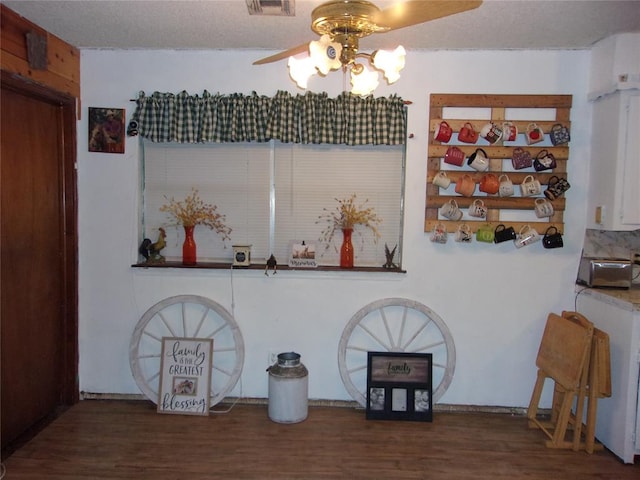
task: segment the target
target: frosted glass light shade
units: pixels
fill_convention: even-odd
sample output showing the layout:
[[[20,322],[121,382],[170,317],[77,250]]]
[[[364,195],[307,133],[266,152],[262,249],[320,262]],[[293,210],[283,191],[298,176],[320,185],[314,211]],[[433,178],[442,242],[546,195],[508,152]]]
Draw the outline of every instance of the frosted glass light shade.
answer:
[[[289,72],[290,76],[301,89],[306,89],[309,78],[317,72],[316,67],[312,58],[307,56],[300,59],[293,57],[289,57],[288,64]]]
[[[382,71],[389,84],[392,84],[400,78],[399,72],[404,68],[406,52],[403,46],[399,46],[393,51],[378,50],[373,57],[373,63],[374,67]]]
[[[379,76],[377,72],[369,69],[364,64],[362,70],[360,73],[355,73],[353,67],[351,71],[351,82],[352,88],[351,93],[362,96],[367,96],[376,89],[379,84]]]
[[[325,34],[317,41],[313,41],[309,43],[309,48],[310,56],[313,60],[315,66],[322,75],[327,75],[329,71],[339,69],[341,66],[340,58],[342,47],[339,42],[332,42],[330,36]]]

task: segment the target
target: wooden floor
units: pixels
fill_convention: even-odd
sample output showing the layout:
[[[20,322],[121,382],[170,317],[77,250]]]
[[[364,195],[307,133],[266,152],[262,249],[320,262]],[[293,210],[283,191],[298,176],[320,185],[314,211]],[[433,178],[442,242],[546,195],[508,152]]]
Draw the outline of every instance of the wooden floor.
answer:
[[[433,423],[413,422],[367,421],[362,410],[336,407],[310,407],[307,421],[289,425],[277,424],[268,419],[266,405],[237,405],[228,413],[202,417],[157,414],[154,405],[145,401],[109,401],[85,400],[70,409],[28,443],[4,461],[7,480],[34,479],[185,479],[419,479],[528,480],[585,479],[640,480],[640,464],[626,465],[606,450],[591,454],[545,448],[543,432],[527,428],[527,418],[518,415],[473,413],[435,413]]]

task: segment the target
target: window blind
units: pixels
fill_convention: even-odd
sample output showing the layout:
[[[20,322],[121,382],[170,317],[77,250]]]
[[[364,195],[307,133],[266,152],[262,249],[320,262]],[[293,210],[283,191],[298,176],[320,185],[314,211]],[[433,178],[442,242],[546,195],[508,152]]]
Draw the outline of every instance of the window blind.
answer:
[[[337,206],[336,198],[347,198],[356,193],[358,206],[366,201],[384,221],[379,227],[381,237],[376,243],[370,231],[359,226],[355,227],[353,237],[357,266],[381,266],[385,263],[384,246],[398,246],[395,261],[399,263],[401,245],[404,173],[404,146],[370,145],[363,146],[291,144],[274,141],[267,143],[159,144],[144,140],[143,145],[143,235],[153,240],[158,228],[163,227],[167,233],[167,245],[161,253],[169,260],[180,260],[182,252],[183,229],[169,226],[169,217],[158,209],[172,198],[183,200],[195,187],[203,201],[217,205],[219,213],[226,215],[226,225],[232,228],[231,242],[224,243],[214,232],[202,226],[195,228],[198,261],[231,262],[233,244],[251,245],[253,263],[262,263],[273,253],[280,264],[287,264],[292,241],[316,242],[317,246],[317,264],[322,265],[338,265],[341,236],[338,232],[333,245],[325,246],[317,243],[323,228],[318,219],[324,208],[331,210]]]
[[[385,263],[384,244],[388,244],[391,249],[400,241],[402,217],[403,147],[369,146],[277,144],[275,151],[275,205],[276,245],[281,246],[292,240],[311,242],[317,241],[325,224],[318,224],[318,217],[323,213],[323,209],[333,210],[338,204],[335,199],[346,199],[356,193],[356,205],[372,206],[383,221],[379,227],[381,238],[375,242],[371,231],[359,225],[354,228],[353,240],[355,252],[355,263],[359,266],[381,266]],[[321,265],[339,265],[339,249],[343,236],[338,232],[331,246],[317,245],[317,263]]]

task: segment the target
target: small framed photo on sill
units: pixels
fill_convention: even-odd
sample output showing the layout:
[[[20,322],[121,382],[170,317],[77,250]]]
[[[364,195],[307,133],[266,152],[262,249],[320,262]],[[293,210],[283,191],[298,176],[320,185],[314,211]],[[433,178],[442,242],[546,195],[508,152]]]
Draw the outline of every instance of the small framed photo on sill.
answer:
[[[297,240],[295,240],[290,242],[290,255],[288,265],[291,268],[317,268],[316,257],[316,243]]]
[[[389,420],[432,421],[432,353],[376,352],[368,352],[367,373],[367,394],[366,419]]]

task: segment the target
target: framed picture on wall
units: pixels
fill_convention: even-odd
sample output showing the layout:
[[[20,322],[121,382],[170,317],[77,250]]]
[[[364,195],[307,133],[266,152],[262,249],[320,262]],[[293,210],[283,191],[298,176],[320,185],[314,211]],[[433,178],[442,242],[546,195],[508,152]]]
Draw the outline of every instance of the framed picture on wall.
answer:
[[[208,415],[210,406],[211,361],[212,357],[213,339],[207,339],[168,337],[163,337],[161,353],[160,382],[158,394],[157,410],[159,413],[193,415]]]
[[[432,353],[414,353],[368,352],[367,371],[367,394],[366,419],[394,420],[432,421]]]
[[[123,154],[125,150],[125,109],[111,108],[103,108],[89,107],[88,145],[88,150],[91,152],[114,153]]]

